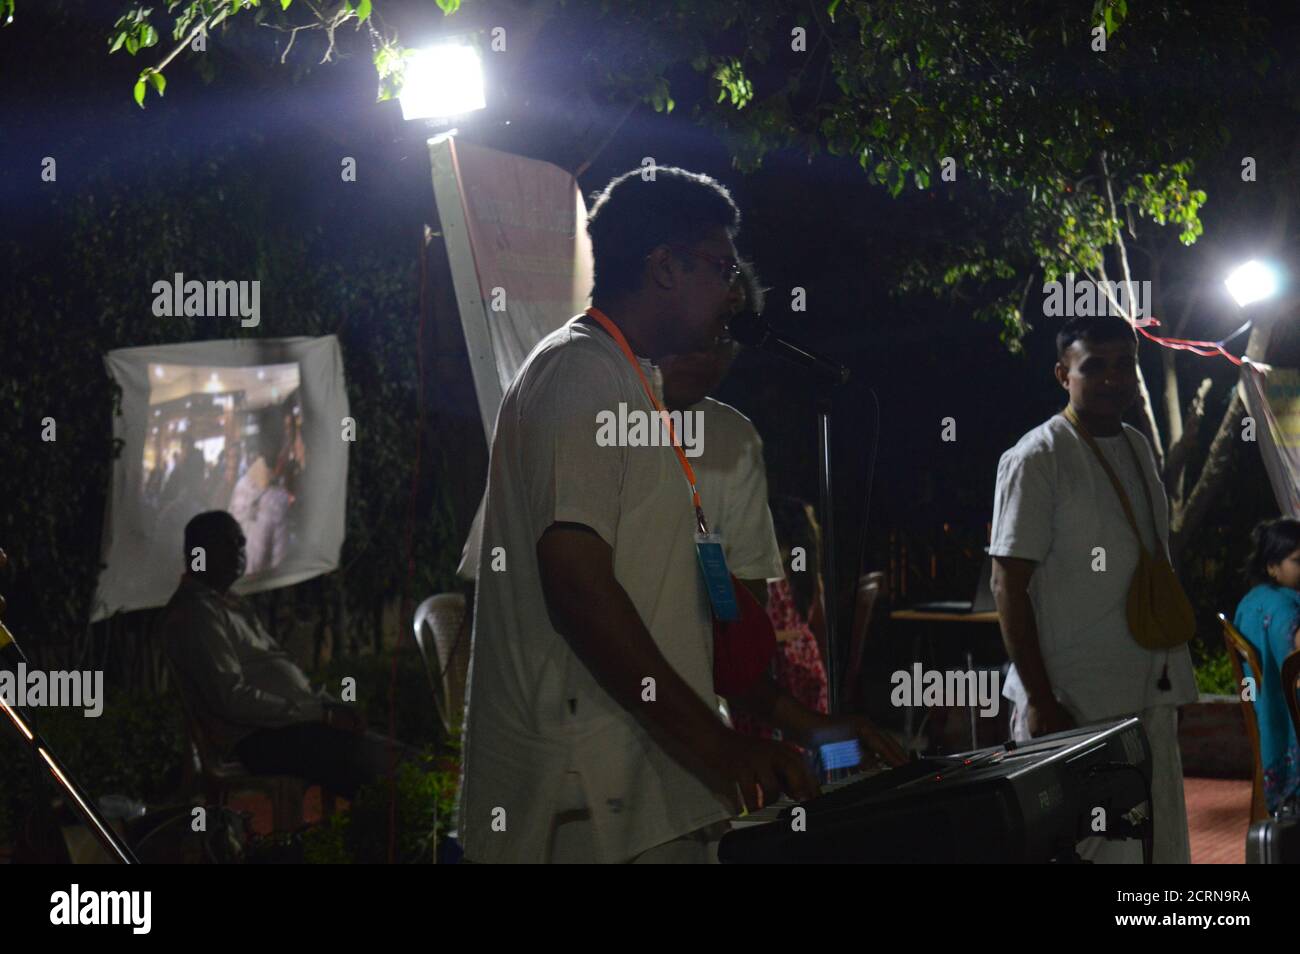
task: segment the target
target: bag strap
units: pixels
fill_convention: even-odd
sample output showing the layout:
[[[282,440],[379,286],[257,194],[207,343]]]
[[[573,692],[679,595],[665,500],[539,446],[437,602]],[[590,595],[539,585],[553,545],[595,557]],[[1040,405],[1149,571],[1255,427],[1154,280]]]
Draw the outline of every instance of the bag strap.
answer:
[[[1149,481],[1132,441],[1125,432],[1125,444],[1129,449],[1141,481],[1148,505],[1148,509],[1153,527],[1153,540],[1158,551],[1161,541]]]
[[[1071,405],[1061,413],[1074,427],[1092,451],[1108,477],[1117,494],[1126,517],[1137,538],[1139,548],[1145,553],[1147,552],[1135,519],[1128,497],[1115,473],[1094,439],[1084,426]],[[1131,441],[1121,428],[1121,434],[1133,457],[1146,497],[1153,524],[1153,538],[1158,549],[1160,540],[1150,488],[1143,468]]]

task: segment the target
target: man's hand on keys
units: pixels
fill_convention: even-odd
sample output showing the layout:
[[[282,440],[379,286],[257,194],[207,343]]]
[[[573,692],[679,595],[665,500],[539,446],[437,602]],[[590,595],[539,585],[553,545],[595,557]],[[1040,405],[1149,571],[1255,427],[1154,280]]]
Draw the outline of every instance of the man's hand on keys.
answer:
[[[747,811],[757,811],[783,793],[798,801],[810,800],[819,793],[818,786],[803,757],[794,747],[786,743],[754,738],[728,730],[719,740],[714,749],[706,755],[707,761],[723,776],[724,780],[735,785]]]

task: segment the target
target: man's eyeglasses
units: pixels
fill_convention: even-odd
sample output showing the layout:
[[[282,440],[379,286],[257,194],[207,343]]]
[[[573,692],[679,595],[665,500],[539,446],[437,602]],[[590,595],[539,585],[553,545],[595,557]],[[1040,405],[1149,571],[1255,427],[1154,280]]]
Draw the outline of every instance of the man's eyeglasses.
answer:
[[[669,245],[672,250],[688,254],[707,262],[717,268],[728,285],[734,285],[740,278],[742,273],[740,264],[735,259],[714,256],[686,246],[676,245]]]

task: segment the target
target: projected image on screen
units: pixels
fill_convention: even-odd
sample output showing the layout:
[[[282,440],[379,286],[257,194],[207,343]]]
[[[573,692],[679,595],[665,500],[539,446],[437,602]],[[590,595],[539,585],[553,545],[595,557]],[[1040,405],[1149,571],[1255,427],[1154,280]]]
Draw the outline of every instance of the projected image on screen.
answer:
[[[181,551],[184,526],[192,516],[207,510],[228,510],[239,523],[247,540],[247,576],[274,570],[291,551],[295,532],[296,504],[307,466],[298,363],[243,367],[210,367],[149,363],[149,422],[144,443],[140,501],[145,524],[152,527],[153,550],[161,555]]]

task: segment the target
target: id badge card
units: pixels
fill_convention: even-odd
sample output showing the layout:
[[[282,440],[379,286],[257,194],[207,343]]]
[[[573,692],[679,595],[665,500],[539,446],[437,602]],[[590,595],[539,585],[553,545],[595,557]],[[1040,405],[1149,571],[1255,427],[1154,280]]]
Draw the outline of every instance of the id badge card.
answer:
[[[735,621],[741,616],[723,551],[721,534],[695,532],[695,541],[697,554],[714,618],[726,622]]]

